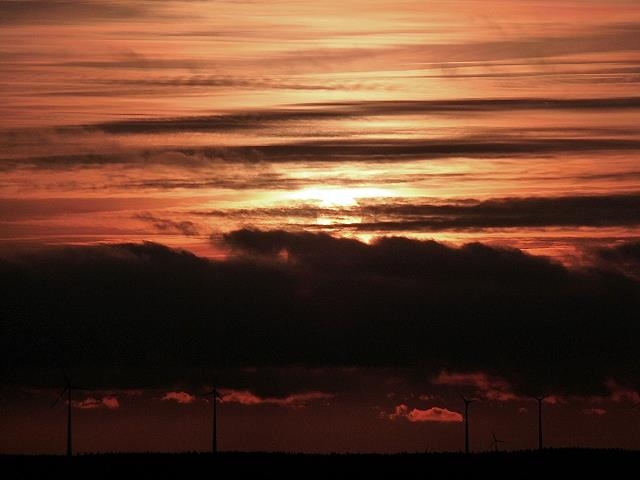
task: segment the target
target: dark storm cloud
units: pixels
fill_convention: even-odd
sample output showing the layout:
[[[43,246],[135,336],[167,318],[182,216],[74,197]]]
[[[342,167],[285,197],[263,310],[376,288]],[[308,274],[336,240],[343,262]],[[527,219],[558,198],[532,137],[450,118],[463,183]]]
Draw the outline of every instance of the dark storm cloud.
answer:
[[[183,379],[209,381],[211,369],[239,366],[373,367],[410,368],[429,378],[441,370],[491,372],[507,380],[519,391],[548,388],[556,392],[601,393],[608,377],[637,388],[640,384],[637,356],[639,285],[633,279],[600,268],[584,272],[570,271],[546,259],[527,255],[518,250],[493,248],[475,243],[456,249],[432,241],[422,242],[401,238],[385,238],[369,244],[317,234],[242,230],[225,235],[225,242],[235,253],[226,261],[211,261],[155,244],[131,244],[60,248],[8,258],[0,262],[0,285],[4,299],[0,305],[2,378],[6,384],[50,383],[50,370],[60,364],[84,369],[95,384],[117,384],[133,377],[138,384],[165,385]]]

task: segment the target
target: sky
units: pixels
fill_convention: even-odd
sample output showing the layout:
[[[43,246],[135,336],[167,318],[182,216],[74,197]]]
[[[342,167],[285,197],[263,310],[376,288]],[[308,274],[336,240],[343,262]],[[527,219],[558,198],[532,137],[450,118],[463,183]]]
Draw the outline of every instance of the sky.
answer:
[[[462,394],[480,400],[472,405],[471,449],[487,450],[493,430],[507,449],[533,448],[538,440],[534,395],[544,395],[546,445],[640,448],[640,356],[638,352],[640,286],[640,5],[635,0],[263,1],[205,0],[0,0],[0,286],[4,298],[0,305],[0,453],[64,452],[64,404],[49,409],[64,383],[63,368],[80,387],[73,402],[77,451],[173,451],[208,449],[211,401],[198,395],[216,386],[221,392],[219,446],[228,450],[338,451],[377,452],[462,450]]]

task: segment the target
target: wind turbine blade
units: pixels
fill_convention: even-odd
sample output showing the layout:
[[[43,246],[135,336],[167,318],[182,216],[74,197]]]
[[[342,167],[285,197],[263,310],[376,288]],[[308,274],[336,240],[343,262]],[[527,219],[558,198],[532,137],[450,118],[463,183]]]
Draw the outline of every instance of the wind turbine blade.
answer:
[[[65,387],[61,392],[54,402],[50,405],[50,409],[51,408],[55,407],[60,400],[66,392],[67,392],[68,388],[66,385]]]

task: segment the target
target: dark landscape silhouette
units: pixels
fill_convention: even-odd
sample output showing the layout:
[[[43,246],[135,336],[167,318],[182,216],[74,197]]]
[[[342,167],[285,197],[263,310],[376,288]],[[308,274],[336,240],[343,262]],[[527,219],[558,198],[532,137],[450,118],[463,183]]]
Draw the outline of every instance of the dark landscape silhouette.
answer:
[[[556,471],[570,471],[573,475],[582,474],[586,475],[611,470],[635,469],[640,458],[640,452],[619,450],[563,449],[558,450],[546,449],[542,451],[498,452],[466,454],[462,453],[405,453],[385,455],[379,454],[318,454],[227,452],[214,455],[209,453],[159,454],[130,453],[126,454],[88,454],[70,458],[55,456],[20,456],[0,455],[0,468],[6,471],[17,471],[24,475],[48,475],[65,472],[69,475],[89,475],[114,473],[156,475],[180,475],[187,471],[215,468],[217,472],[230,471],[236,475],[246,472],[264,473],[269,472],[285,478],[290,476],[297,478],[304,472],[312,471],[316,474],[331,475],[337,472],[382,475],[414,474],[425,469],[451,477],[461,474],[487,474],[494,478],[530,478],[535,475],[543,475],[552,468]]]

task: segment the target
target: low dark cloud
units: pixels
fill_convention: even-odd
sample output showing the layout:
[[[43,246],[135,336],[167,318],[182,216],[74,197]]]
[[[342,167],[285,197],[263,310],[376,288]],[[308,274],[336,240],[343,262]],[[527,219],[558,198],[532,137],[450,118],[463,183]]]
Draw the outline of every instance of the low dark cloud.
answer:
[[[594,252],[598,261],[604,268],[614,268],[628,275],[636,278],[640,280],[640,241],[635,241],[624,243],[608,248],[600,248]]]
[[[2,380],[6,384],[50,384],[59,365],[82,370],[92,383],[106,389],[110,385],[174,385],[178,382],[209,382],[215,369],[303,365],[309,368],[363,367],[409,369],[426,379],[437,378],[438,372],[486,372],[487,378],[503,378],[516,392],[550,390],[560,393],[608,393],[604,383],[610,379],[634,389],[640,385],[637,357],[639,283],[626,275],[600,267],[579,272],[517,250],[494,248],[475,243],[456,249],[431,241],[422,242],[403,238],[383,238],[370,245],[320,234],[242,230],[226,234],[225,241],[234,252],[226,261],[211,261],[151,243],[59,248],[11,256],[0,263],[0,285],[4,299],[0,307],[3,334],[0,338]]]

